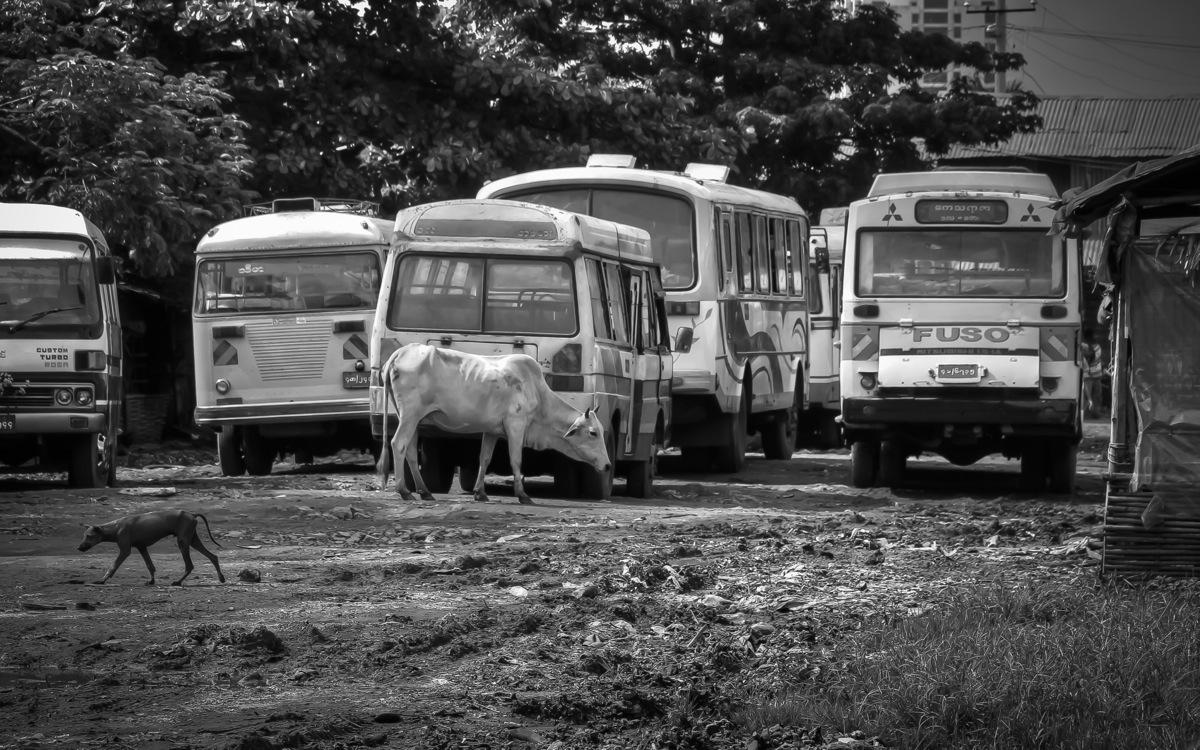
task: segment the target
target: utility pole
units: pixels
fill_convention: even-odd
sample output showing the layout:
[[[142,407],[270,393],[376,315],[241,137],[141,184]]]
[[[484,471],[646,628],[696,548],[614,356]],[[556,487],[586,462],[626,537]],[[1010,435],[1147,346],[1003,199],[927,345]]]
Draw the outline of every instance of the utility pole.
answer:
[[[996,39],[996,50],[1000,52],[1007,52],[1007,43],[1006,24],[1004,16],[1010,13],[1031,12],[1036,10],[1037,0],[1029,0],[1029,6],[1021,8],[1007,8],[1004,0],[980,0],[978,4],[983,7],[971,10],[972,0],[963,0],[962,5],[966,14],[984,14],[985,37]],[[1005,93],[1007,89],[1005,72],[996,72],[995,93]]]

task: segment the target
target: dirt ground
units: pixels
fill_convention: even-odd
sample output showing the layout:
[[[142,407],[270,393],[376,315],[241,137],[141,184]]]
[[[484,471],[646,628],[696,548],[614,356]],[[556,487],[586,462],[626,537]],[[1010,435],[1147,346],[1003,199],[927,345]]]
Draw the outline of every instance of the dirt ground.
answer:
[[[754,457],[740,476],[675,474],[668,458],[654,499],[595,502],[555,499],[548,477],[527,483],[536,505],[518,505],[506,477],[490,477],[491,503],[481,504],[460,493],[412,504],[376,489],[369,457],[345,454],[300,467],[281,462],[270,477],[221,478],[210,451],[168,445],[131,454],[113,489],[90,491],[65,490],[61,478],[0,475],[0,717],[0,747],[242,748],[754,748],[879,746],[853,727],[781,727],[760,731],[734,720],[802,681],[819,679],[832,644],[869,618],[919,616],[962,587],[985,582],[1096,576],[1105,424],[1094,423],[1081,450],[1079,491],[1069,498],[1018,493],[1016,463],[995,460],[964,470],[935,459],[912,461],[904,489],[855,490],[846,485],[847,452],[798,453],[788,462]],[[95,585],[117,553],[112,543],[77,552],[83,528],[132,513],[168,507],[204,512],[210,522],[227,583],[219,584],[210,562],[195,553],[195,571],[181,588],[168,585],[184,568],[172,538],[151,547],[159,584],[148,588],[144,564],[135,552],[107,585]]]

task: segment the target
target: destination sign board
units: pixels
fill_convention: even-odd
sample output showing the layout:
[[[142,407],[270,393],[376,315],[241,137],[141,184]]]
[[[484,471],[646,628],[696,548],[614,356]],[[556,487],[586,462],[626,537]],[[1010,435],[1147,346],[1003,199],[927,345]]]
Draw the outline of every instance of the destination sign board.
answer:
[[[1000,200],[974,200],[928,199],[917,201],[915,209],[916,222],[924,224],[1004,224],[1008,218],[1008,204]]]

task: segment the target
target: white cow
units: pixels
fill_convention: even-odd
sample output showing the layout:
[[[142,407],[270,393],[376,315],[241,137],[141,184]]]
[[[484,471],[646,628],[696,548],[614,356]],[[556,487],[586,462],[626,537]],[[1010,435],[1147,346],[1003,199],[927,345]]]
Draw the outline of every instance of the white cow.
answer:
[[[476,501],[487,501],[483,482],[498,437],[506,437],[514,479],[514,491],[521,503],[532,503],[524,489],[521,468],[522,448],[553,449],[573,459],[587,463],[602,473],[612,466],[605,443],[604,427],[591,407],[582,413],[551,390],[537,361],[528,355],[483,356],[421,344],[408,344],[393,353],[382,367],[383,403],[383,443],[377,467],[381,489],[385,489],[392,455],[405,457],[421,498],[434,499],[419,472],[416,435],[419,422],[453,433],[482,435],[478,474],[473,488]],[[399,421],[387,451],[388,403],[395,405]],[[413,498],[397,465],[396,488],[406,501]]]

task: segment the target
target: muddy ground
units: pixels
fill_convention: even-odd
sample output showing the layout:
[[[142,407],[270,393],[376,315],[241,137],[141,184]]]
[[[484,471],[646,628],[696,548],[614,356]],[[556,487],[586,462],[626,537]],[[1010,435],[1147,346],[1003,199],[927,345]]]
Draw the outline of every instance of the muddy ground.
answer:
[[[376,489],[369,457],[345,454],[300,467],[281,462],[270,477],[221,478],[210,451],[167,445],[130,454],[114,488],[98,491],[64,490],[60,477],[0,476],[0,717],[0,747],[243,748],[697,748],[868,747],[880,743],[848,726],[782,727],[756,732],[752,709],[820,676],[838,639],[872,618],[919,617],[964,587],[985,582],[1094,577],[1097,573],[1105,425],[1096,423],[1081,450],[1079,491],[1070,498],[1019,493],[1016,463],[996,459],[964,471],[936,459],[912,461],[907,487],[856,491],[846,485],[847,452],[805,453],[781,463],[754,457],[740,476],[667,473],[652,499],[558,500],[547,477],[527,483],[537,505],[517,505],[506,477],[490,477],[488,505],[458,493],[412,504]],[[159,585],[146,587],[146,570],[136,551],[107,585],[95,585],[117,553],[111,543],[78,553],[83,527],[131,513],[170,507],[204,512],[222,549],[215,549],[228,582],[219,584],[211,564],[197,553],[194,572],[181,588],[168,585],[184,568],[172,539],[151,547]]]

